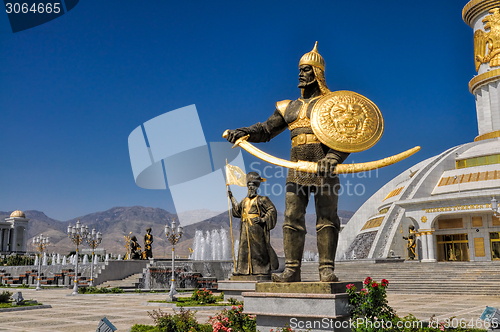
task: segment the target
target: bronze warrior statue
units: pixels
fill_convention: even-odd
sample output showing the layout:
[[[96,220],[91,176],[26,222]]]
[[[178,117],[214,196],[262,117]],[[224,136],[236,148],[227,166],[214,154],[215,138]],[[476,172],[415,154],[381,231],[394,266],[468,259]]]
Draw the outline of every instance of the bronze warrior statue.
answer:
[[[277,212],[275,206],[268,197],[257,195],[257,189],[264,180],[257,172],[249,172],[246,177],[248,191],[248,195],[239,204],[234,197],[231,191],[227,191],[232,203],[232,215],[236,218],[241,218],[240,229],[240,239],[239,243],[237,267],[235,275],[269,275],[271,270],[276,270],[279,264],[276,254],[270,243],[270,231],[275,227],[277,219]]]
[[[137,260],[141,259],[142,255],[141,252],[141,248],[137,241],[137,240],[136,236],[132,236],[130,244],[130,258],[136,260]]]
[[[143,259],[148,259],[153,257],[152,252],[153,235],[151,233],[152,230],[149,226],[146,230],[147,234],[144,235],[144,245],[145,249],[143,253]]]
[[[291,135],[291,161],[301,161],[318,162],[318,173],[306,173],[290,169],[286,180],[285,217],[283,229],[285,260],[285,271],[280,274],[273,274],[273,282],[296,282],[301,280],[300,270],[306,235],[305,218],[306,210],[311,194],[314,194],[314,200],[317,218],[316,225],[320,280],[324,282],[333,282],[339,280],[334,273],[334,263],[340,227],[340,221],[337,213],[338,191],[340,185],[338,176],[333,173],[337,164],[342,163],[350,153],[337,151],[321,143],[312,130],[310,120],[311,110],[320,97],[330,92],[326,84],[324,75],[325,65],[324,59],[317,51],[317,43],[312,51],[302,56],[299,63],[299,86],[301,90],[301,98],[294,100],[285,100],[277,102],[275,112],[264,122],[255,124],[251,126],[228,131],[227,140],[232,143],[244,136],[249,135],[248,142],[267,142],[288,128]]]
[[[407,240],[407,248],[408,256],[409,260],[414,260],[416,256],[416,235],[414,229],[416,228],[412,225],[410,225],[409,228],[409,232],[408,237],[403,237],[403,239]]]

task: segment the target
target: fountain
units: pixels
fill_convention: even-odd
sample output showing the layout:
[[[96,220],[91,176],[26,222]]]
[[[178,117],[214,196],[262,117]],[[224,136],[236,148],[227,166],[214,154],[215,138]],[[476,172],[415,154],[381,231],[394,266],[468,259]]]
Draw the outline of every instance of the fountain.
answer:
[[[56,264],[59,264],[57,265],[61,264],[61,257],[59,253],[58,252],[56,260]]]
[[[39,262],[39,258],[38,254],[35,258],[34,264],[32,265],[37,266],[38,266]]]
[[[44,253],[42,263],[43,266],[49,265],[47,263],[47,256],[45,252]]]
[[[62,263],[62,265],[67,265],[67,260],[66,256],[63,256]]]
[[[213,260],[217,261],[230,260],[232,255],[231,250],[231,244],[225,229],[222,228],[218,230],[216,229],[210,231],[206,231],[204,235],[202,230],[197,230],[194,237],[192,259],[195,260],[201,260],[206,261]]]
[[[83,260],[82,264],[88,264],[89,263],[88,256],[85,254],[83,258]]]
[[[318,262],[319,260],[319,255],[320,254],[309,251],[305,251],[303,255],[303,259],[301,260],[305,261],[314,262]]]

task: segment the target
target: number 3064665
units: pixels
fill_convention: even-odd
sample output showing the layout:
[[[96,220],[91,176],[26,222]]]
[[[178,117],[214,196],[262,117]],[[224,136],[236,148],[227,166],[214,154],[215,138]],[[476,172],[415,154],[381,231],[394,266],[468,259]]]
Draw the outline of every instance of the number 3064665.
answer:
[[[29,4],[25,3],[6,3],[6,11],[8,14],[13,13],[40,13],[38,14],[46,13],[50,14],[51,13],[59,13],[61,10],[60,3],[37,3],[39,4],[34,3],[30,6]]]

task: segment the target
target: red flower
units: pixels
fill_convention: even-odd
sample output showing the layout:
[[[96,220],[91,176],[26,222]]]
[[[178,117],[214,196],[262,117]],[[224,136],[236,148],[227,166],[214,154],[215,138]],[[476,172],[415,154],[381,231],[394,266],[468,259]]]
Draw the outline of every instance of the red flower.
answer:
[[[352,284],[348,284],[346,287],[347,289],[351,290],[352,287],[354,287],[354,284],[350,283]]]
[[[381,284],[383,287],[387,287],[389,283],[388,280],[384,279],[381,280]]]
[[[365,285],[371,284],[369,283],[373,280],[369,277],[367,277],[364,282]]]
[[[375,281],[372,285],[373,288],[377,288],[378,286],[378,285]]]

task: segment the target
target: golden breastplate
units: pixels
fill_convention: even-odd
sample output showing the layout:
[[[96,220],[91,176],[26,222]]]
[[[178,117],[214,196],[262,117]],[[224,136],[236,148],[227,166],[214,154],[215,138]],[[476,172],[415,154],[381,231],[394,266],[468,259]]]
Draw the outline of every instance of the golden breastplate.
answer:
[[[288,125],[290,131],[297,128],[310,127],[310,119],[306,117],[308,103],[303,103],[305,102],[301,101],[302,103],[301,110],[300,110],[298,118],[294,121]]]

